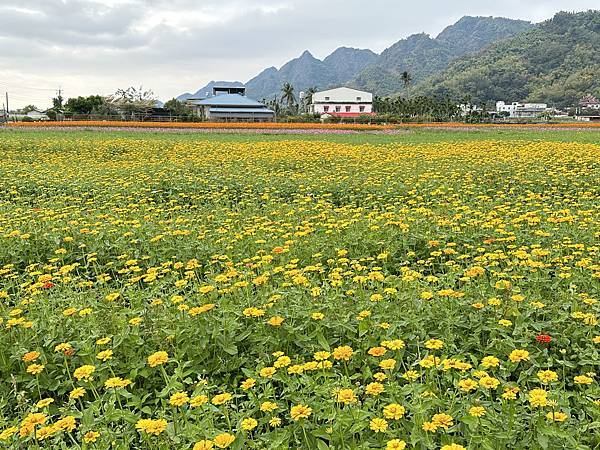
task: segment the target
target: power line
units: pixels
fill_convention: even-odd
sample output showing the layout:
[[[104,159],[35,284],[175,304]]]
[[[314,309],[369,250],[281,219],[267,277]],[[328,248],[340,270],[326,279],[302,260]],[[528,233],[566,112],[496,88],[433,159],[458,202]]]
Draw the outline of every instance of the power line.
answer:
[[[48,95],[52,95],[49,90],[48,93],[42,92],[34,92],[23,89],[13,89],[0,86],[0,87],[3,91],[7,92],[15,93],[15,95],[17,95],[25,97],[43,97]],[[59,89],[55,89],[51,92],[57,93]]]
[[[53,101],[51,97],[40,97],[24,96],[16,95],[12,93],[11,92],[11,97],[16,100],[18,100],[22,102],[49,102]]]
[[[12,95],[14,95],[22,97],[41,98],[47,98],[47,97],[52,94],[45,95],[47,94],[31,93],[32,94],[24,93],[19,91],[15,94]],[[15,91],[9,89],[5,89],[5,93],[6,92],[14,93]]]
[[[21,85],[15,86],[17,85],[11,85],[1,82],[0,83],[0,87],[5,88],[3,89],[18,90],[27,90],[48,91],[56,91],[56,88],[44,88],[25,86]]]

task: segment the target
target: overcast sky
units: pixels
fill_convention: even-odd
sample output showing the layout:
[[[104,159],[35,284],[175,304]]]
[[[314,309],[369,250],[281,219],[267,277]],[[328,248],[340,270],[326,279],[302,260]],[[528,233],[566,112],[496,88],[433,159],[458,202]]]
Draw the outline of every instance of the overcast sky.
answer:
[[[308,48],[316,57],[323,58],[339,46],[366,48],[379,52],[400,39],[414,33],[425,32],[434,36],[464,15],[500,16],[530,20],[536,22],[549,18],[559,10],[576,11],[597,8],[600,0],[423,0],[412,2],[401,0],[72,0],[0,0],[0,92],[9,91],[11,108],[32,103],[40,107],[47,106],[54,89],[61,86],[66,97],[99,93],[106,94],[131,85],[152,89],[160,99],[166,100],[187,91],[193,92],[211,80],[237,80],[245,82],[266,67],[279,67]]]

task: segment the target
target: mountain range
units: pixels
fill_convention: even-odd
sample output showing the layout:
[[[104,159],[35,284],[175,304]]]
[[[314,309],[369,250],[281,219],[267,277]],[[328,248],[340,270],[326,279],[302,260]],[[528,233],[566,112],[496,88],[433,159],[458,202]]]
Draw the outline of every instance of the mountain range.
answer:
[[[444,70],[426,80],[416,88],[414,94],[457,97],[468,95],[479,104],[504,99],[512,101],[521,100],[546,103],[559,107],[573,106],[585,94],[600,95],[600,10],[577,13],[562,12],[533,28],[504,41],[493,44],[482,52],[454,61]]]
[[[580,13],[560,13],[550,20],[535,25],[526,21],[492,17],[476,17],[466,16],[446,28],[435,39],[424,33],[412,35],[395,43],[379,54],[367,49],[341,47],[322,60],[316,58],[308,51],[279,68],[269,67],[245,83],[248,97],[269,100],[281,95],[281,86],[288,81],[294,86],[296,93],[314,87],[322,89],[343,85],[369,91],[381,96],[398,95],[429,95],[448,96],[457,99],[467,96],[478,102],[502,99],[513,101],[529,99],[565,105],[581,94],[590,92],[598,94],[600,63],[600,10]],[[241,82],[212,82],[194,94],[184,93],[179,99],[202,96],[216,84],[242,86]],[[411,80],[408,84],[402,78],[403,71],[409,73]]]
[[[260,99],[271,99],[280,93],[282,85],[286,82],[291,83],[298,92],[314,86],[320,89],[347,84],[360,72],[376,61],[378,55],[370,50],[340,47],[322,61],[314,57],[309,51],[305,51],[301,56],[288,62],[278,70],[274,67],[268,68],[246,83],[247,92],[249,96]]]
[[[424,33],[413,35],[399,41],[382,52],[374,63],[364,69],[355,77],[354,86],[382,95],[388,95],[395,94],[404,90],[404,84],[401,78],[402,73],[406,71],[411,75],[413,84],[418,83],[424,79],[445,69],[450,62],[465,55],[476,53],[493,43],[513,36],[532,27],[530,22],[502,18],[486,17],[472,17],[466,16],[453,25],[445,28],[435,39]]]
[[[280,95],[282,85],[287,82],[291,83],[297,92],[314,87],[321,89],[342,85],[370,90],[380,95],[386,95],[398,92],[401,88],[400,76],[403,71],[408,71],[416,82],[425,77],[445,68],[455,58],[478,51],[491,43],[518,33],[533,26],[530,22],[492,17],[471,17],[467,16],[445,29],[434,39],[425,34],[416,34],[395,43],[379,55],[370,50],[341,47],[322,60],[316,58],[307,50],[298,57],[284,64],[281,68],[269,67],[245,83],[248,97],[271,100]],[[242,82],[211,81],[208,85],[199,89],[194,93],[185,93],[178,97],[179,100],[205,96],[206,92],[212,92],[213,85],[242,86]]]

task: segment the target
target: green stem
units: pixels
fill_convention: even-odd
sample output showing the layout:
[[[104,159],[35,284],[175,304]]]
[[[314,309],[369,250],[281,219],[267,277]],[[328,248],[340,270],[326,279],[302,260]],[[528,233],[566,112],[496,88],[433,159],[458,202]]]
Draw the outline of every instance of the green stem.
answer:
[[[307,450],[311,448],[309,442],[304,425],[302,423],[301,427],[302,427],[303,434],[305,441]]]

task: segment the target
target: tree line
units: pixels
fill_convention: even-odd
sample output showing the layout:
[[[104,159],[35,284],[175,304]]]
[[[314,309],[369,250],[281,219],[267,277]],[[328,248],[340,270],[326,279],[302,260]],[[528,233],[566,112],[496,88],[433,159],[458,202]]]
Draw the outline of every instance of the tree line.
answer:
[[[113,94],[108,96],[96,95],[72,97],[66,100],[60,95],[52,99],[52,107],[45,111],[46,115],[52,120],[61,120],[66,118],[79,119],[90,118],[128,120],[143,120],[158,112],[174,116],[181,120],[193,120],[193,112],[189,106],[175,98],[161,105],[152,90],[146,90],[141,87],[130,87],[123,89],[119,89]],[[28,105],[16,112],[20,114],[26,114],[32,111],[39,110],[35,105]]]

